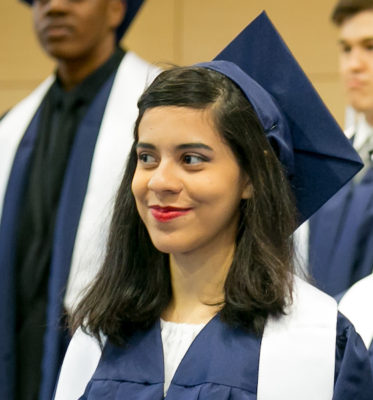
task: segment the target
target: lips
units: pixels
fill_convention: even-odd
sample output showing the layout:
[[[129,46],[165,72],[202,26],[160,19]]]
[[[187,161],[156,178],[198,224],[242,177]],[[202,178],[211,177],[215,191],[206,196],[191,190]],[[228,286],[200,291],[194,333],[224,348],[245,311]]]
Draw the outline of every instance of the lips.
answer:
[[[364,87],[366,83],[364,81],[357,79],[351,79],[347,81],[347,87],[350,89],[360,89]]]
[[[52,39],[56,39],[63,38],[69,35],[71,35],[72,31],[72,27],[71,26],[67,24],[55,23],[49,23],[43,30],[43,34],[49,38]]]
[[[174,207],[166,206],[168,207],[154,206],[150,206],[150,209],[153,216],[157,221],[163,222],[167,222],[187,214],[191,209],[192,208],[182,208]]]

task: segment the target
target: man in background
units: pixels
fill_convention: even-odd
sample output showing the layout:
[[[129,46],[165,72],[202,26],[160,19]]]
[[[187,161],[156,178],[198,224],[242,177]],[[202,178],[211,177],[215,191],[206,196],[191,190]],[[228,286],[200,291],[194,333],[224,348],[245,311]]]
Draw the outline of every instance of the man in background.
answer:
[[[328,202],[319,211],[310,221],[309,242],[309,271],[314,278],[318,287],[332,295],[336,295],[345,291],[355,282],[371,273],[373,269],[373,170],[372,165],[373,141],[373,0],[339,0],[336,5],[331,18],[339,30],[340,64],[340,70],[348,101],[351,107],[349,120],[353,122],[348,127],[346,133],[351,139],[355,148],[359,153],[364,163],[364,168],[353,181],[349,183]]]
[[[66,328],[65,318],[85,287],[94,277],[101,263],[110,217],[111,204],[132,142],[132,131],[137,112],[136,101],[157,70],[131,52],[122,50],[118,43],[141,5],[142,0],[25,0],[32,8],[35,30],[42,47],[56,62],[56,73],[44,82],[29,96],[7,113],[0,123],[0,369],[0,399],[51,400],[58,372],[69,338]]]

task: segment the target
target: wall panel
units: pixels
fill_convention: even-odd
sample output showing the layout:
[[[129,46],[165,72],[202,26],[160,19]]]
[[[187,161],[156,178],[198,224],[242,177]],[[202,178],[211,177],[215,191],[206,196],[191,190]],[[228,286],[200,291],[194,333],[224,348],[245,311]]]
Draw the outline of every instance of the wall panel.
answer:
[[[142,57],[152,62],[176,62],[179,47],[178,34],[180,28],[177,24],[177,12],[178,0],[147,0],[144,4],[123,40],[122,44],[126,47],[133,49]]]
[[[302,2],[298,0],[234,0],[229,2],[225,0],[147,0],[123,42],[125,46],[134,50],[147,60],[154,62],[170,62],[180,64],[187,64],[212,58],[224,46],[252,19],[263,9],[266,10],[302,66],[339,122],[342,123],[344,112],[344,99],[338,76],[337,61],[336,30],[329,21],[329,15],[335,0],[316,0],[312,2]],[[53,63],[42,53],[33,34],[30,9],[17,0],[0,0],[0,114],[20,99],[53,70]]]

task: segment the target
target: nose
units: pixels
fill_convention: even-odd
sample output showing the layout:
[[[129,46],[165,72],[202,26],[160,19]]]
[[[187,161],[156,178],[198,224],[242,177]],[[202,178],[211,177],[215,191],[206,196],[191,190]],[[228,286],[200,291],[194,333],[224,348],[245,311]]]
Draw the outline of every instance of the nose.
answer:
[[[166,162],[161,162],[152,172],[150,179],[149,178],[147,188],[159,194],[163,193],[176,194],[180,192],[182,188],[182,181],[180,178],[178,170],[172,163]]]
[[[46,12],[51,13],[56,13],[65,12],[68,6],[68,3],[71,1],[69,0],[43,0],[42,3],[46,8]]]

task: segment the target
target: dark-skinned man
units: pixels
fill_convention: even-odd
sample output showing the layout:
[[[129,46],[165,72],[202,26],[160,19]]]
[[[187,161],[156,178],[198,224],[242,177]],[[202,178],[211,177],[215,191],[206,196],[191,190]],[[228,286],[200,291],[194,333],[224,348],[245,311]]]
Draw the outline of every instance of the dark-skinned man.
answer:
[[[52,398],[56,378],[69,337],[66,328],[66,316],[77,300],[82,290],[94,277],[100,264],[108,228],[111,205],[132,139],[132,131],[137,112],[136,101],[157,70],[131,52],[123,50],[117,45],[143,1],[128,0],[26,0],[31,5],[36,34],[43,48],[56,62],[56,72],[44,82],[29,96],[7,113],[0,123],[0,393],[0,399],[48,400]]]

